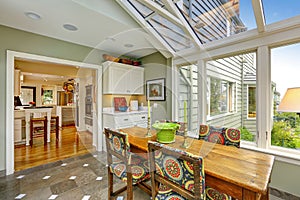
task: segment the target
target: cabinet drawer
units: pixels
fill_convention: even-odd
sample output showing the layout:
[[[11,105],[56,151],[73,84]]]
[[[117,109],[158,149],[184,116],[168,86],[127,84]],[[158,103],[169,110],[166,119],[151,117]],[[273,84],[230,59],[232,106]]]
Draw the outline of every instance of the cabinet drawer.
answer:
[[[136,114],[131,116],[130,115],[131,120],[135,122],[143,121],[147,122],[147,114]]]
[[[115,117],[115,123],[118,124],[131,123],[132,121],[131,117],[129,116],[119,116]]]

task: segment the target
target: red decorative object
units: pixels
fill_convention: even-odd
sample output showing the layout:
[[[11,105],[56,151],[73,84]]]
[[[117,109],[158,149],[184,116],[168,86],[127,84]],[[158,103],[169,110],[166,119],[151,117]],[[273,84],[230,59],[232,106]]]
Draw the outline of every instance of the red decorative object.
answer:
[[[122,107],[127,106],[127,102],[125,97],[114,97],[114,105],[115,111],[119,111],[119,107]]]

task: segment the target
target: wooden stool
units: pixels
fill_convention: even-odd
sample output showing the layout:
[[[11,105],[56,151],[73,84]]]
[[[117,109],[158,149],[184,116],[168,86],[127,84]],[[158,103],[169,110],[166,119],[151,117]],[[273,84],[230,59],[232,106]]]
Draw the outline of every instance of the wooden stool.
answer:
[[[56,141],[59,141],[59,116],[51,116],[51,120],[54,121],[55,119],[55,127],[56,137]]]
[[[38,118],[31,118],[30,121],[30,146],[34,145],[33,144],[33,135],[34,129],[33,124],[36,122],[43,122],[44,124],[43,123],[44,127],[44,145],[48,144],[47,143],[47,117],[45,116],[46,117]]]

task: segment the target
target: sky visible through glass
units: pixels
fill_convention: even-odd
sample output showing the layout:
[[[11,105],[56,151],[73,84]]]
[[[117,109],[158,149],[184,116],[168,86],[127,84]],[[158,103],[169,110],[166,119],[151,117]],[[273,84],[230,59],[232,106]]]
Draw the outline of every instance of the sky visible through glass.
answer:
[[[281,95],[281,99],[282,99],[287,89],[293,87],[300,87],[300,81],[299,77],[300,71],[300,59],[299,55],[300,51],[300,44],[296,44],[275,48],[271,50],[271,67],[272,73],[271,78],[274,83],[276,83],[276,89]],[[293,17],[300,15],[300,0],[262,0],[264,12],[265,20],[266,24],[270,24]],[[240,0],[240,17],[248,29],[249,30],[257,28],[255,19],[251,0]]]
[[[292,45],[275,48],[271,50],[271,79],[275,84],[276,82],[276,89],[281,95],[281,99],[282,99],[288,87],[289,88],[296,87],[300,87],[300,81],[299,77],[300,71],[300,60],[299,56],[300,48],[300,44],[296,44]]]

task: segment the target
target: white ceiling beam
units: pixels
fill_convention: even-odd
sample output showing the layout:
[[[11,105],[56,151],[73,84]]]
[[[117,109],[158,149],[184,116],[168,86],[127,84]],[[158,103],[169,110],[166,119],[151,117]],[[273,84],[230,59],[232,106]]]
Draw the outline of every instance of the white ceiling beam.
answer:
[[[152,1],[138,0],[137,1],[146,6],[150,9],[157,13],[158,14],[166,18],[176,25],[180,27],[184,26],[183,25],[181,21],[176,18],[178,17],[176,17],[172,14],[166,10],[164,9],[156,3]]]
[[[256,21],[257,27],[258,32],[261,33],[265,31],[265,23],[264,12],[262,4],[262,0],[252,0],[252,4],[255,17]]]
[[[146,32],[150,34],[149,37],[151,40],[151,42],[149,38],[149,44],[150,42],[153,46],[155,48],[165,57],[167,58],[174,57],[174,50],[165,43],[154,29],[146,22],[144,18],[137,13],[136,12],[136,11],[127,1],[117,0],[116,1],[132,18],[136,20],[136,21]]]
[[[175,4],[175,3],[172,2],[172,0],[163,0],[163,2],[169,5],[169,6],[174,12],[178,18],[179,18],[183,25],[183,27],[182,27],[188,34],[192,39],[192,42],[201,49],[202,47],[202,45],[200,41],[196,35],[196,34],[184,17],[183,17],[181,13],[177,8]]]

